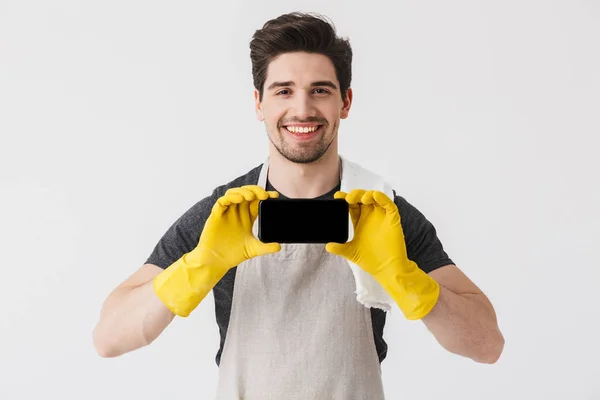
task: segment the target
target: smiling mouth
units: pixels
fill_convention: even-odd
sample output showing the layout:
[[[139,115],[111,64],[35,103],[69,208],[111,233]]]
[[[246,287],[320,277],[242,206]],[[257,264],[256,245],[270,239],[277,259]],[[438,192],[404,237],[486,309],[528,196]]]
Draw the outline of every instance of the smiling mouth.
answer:
[[[301,136],[299,137],[308,136],[312,136],[322,130],[323,126],[322,124],[313,124],[309,125],[288,125],[282,126],[282,129],[295,136]]]

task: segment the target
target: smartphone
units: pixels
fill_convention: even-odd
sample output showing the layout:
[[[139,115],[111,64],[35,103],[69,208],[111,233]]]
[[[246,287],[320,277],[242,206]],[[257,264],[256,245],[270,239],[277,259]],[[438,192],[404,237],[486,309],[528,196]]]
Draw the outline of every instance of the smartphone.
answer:
[[[312,199],[283,199],[278,198],[264,200],[259,203],[258,222],[258,239],[265,243],[305,243],[320,244],[332,242],[344,243],[348,240],[349,230],[349,207],[345,199],[318,200]]]

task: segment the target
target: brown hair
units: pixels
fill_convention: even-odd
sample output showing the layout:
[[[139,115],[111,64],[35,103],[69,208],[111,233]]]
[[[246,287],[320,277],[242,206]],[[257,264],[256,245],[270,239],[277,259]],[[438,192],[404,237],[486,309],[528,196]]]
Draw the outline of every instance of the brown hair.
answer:
[[[250,43],[250,56],[252,64],[252,71],[254,86],[259,92],[259,100],[262,100],[268,65],[278,55],[291,52],[305,52],[322,54],[328,57],[332,62],[336,72],[336,76],[340,83],[341,98],[345,99],[347,90],[351,83],[352,50],[348,39],[337,37],[334,25],[327,17],[314,13],[295,12],[282,15],[265,23],[262,28],[255,32]]]

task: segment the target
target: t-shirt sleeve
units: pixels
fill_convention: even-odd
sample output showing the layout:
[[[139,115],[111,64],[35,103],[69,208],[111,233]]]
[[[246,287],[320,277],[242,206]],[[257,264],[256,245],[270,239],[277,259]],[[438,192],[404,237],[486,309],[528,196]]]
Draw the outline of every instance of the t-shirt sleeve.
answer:
[[[450,264],[455,264],[446,252],[438,236],[434,226],[421,212],[404,198],[398,195],[394,191],[395,201],[401,217],[401,223],[404,233],[408,258],[413,261],[424,271],[428,273],[440,267]]]
[[[213,206],[216,201],[215,192],[211,195],[201,200],[191,207],[172,224],[160,239],[147,259],[146,263],[155,265],[161,268],[165,269],[187,253],[194,249],[197,245],[206,221],[209,216]]]

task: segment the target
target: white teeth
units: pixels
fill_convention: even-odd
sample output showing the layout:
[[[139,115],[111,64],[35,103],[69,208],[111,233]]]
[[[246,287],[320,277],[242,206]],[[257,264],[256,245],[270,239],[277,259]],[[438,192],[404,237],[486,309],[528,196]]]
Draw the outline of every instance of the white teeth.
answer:
[[[286,128],[289,132],[296,133],[309,133],[313,132],[318,129],[318,126],[308,127],[302,127],[290,126],[286,126]]]

